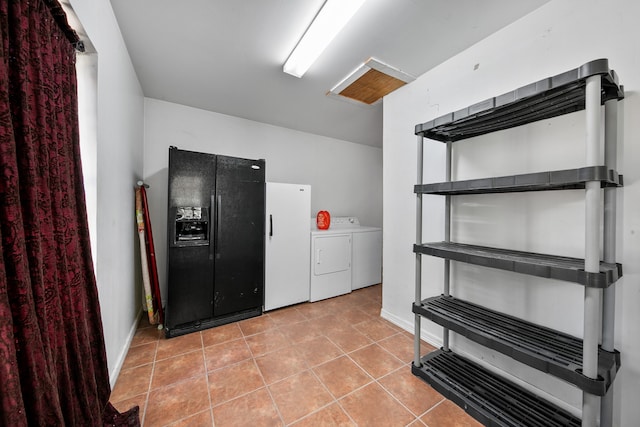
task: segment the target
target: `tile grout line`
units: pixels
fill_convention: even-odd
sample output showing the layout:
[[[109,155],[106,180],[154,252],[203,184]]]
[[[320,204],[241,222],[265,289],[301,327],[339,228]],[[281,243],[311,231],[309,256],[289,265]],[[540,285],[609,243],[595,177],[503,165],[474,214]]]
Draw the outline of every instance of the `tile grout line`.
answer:
[[[402,366],[396,369],[391,371],[377,379],[374,381],[389,395],[412,415],[414,415],[414,420],[407,424],[407,426],[419,419],[424,413],[421,415],[417,415],[379,381],[384,378],[390,376],[390,375],[403,369],[408,369],[408,364],[382,346],[378,344],[381,349],[385,351],[398,360],[402,362]],[[390,336],[375,342],[376,344],[380,341],[390,338],[398,334],[397,333]],[[443,401],[442,400],[428,410],[425,413],[432,409]]]
[[[306,369],[275,381],[271,385],[279,383],[308,371],[313,375],[333,400],[326,404],[295,420],[287,425],[291,425],[300,421],[328,407],[334,403],[339,403],[335,397],[326,386],[316,373],[313,368],[319,366],[329,363],[343,356],[344,354],[343,350],[336,346],[342,353],[338,356],[334,358],[317,365],[312,366],[305,360]],[[287,346],[293,348],[312,340],[303,341]],[[335,345],[329,338],[324,335],[321,335],[315,338],[325,337],[330,342]],[[351,418],[347,413],[347,417]],[[344,408],[341,407],[345,413]]]
[[[448,399],[444,398],[438,402],[429,409],[423,413],[420,417],[422,417],[434,410],[439,406],[443,404]],[[426,422],[422,422],[428,427],[429,427],[427,423]]]
[[[401,401],[389,390],[377,379],[375,380],[380,387],[396,401],[403,407],[411,414],[414,415],[414,419],[412,422],[419,420],[420,417],[429,411],[442,402],[442,400],[437,403],[427,410],[419,415],[416,414]],[[407,365],[403,365],[403,366],[388,373],[381,377],[380,379],[384,378],[390,375],[403,369],[407,369]]]
[[[372,343],[370,343],[361,347],[350,352],[344,352],[344,356],[346,357],[368,376],[371,380],[363,385],[340,397],[335,399],[336,402],[342,410],[353,423],[356,427],[358,424],[352,417],[350,413],[344,407],[341,402],[345,397],[350,395],[368,386],[376,381],[371,374],[361,367],[359,363],[354,360],[350,355],[352,353],[366,347]],[[326,338],[335,345],[338,345],[332,341],[329,337]],[[334,395],[331,393],[332,397]]]
[[[325,383],[321,381],[311,365],[307,364],[307,368],[329,394],[332,398],[332,401],[293,422],[298,422],[330,406],[334,403],[338,403],[338,405],[348,417],[351,421],[355,423],[353,419],[341,404],[340,400],[349,395],[358,391],[374,382],[381,386],[381,388],[410,413],[415,416],[413,413],[376,379],[370,374],[362,368],[361,364],[355,361],[351,356],[351,354],[368,346],[375,344],[394,358],[402,362],[399,357],[392,353],[381,345],[379,343],[400,334],[401,331],[396,331],[392,334],[378,340],[374,340],[366,334],[356,328],[355,330],[367,338],[370,342],[362,346],[347,353],[329,337],[322,332],[318,337],[323,337],[340,350],[340,354],[333,358],[317,365],[315,367],[326,364],[345,356],[368,376],[371,379],[366,384],[346,394],[339,399],[334,396],[328,389]],[[323,317],[329,316],[332,312],[327,311],[324,316],[320,315],[313,318],[308,317],[303,314],[296,308],[294,308],[298,315],[302,316],[305,320],[299,320],[292,323],[280,322],[276,322],[271,318],[273,326],[255,334],[248,335],[240,328],[241,335],[251,355],[251,358],[261,376],[263,383],[283,424],[284,420],[262,373],[257,365],[256,356],[247,341],[247,337],[249,337],[272,330],[278,330],[287,340],[287,345],[260,355],[262,357],[288,347],[295,347],[301,345],[305,341],[298,343],[292,343],[286,335],[282,333],[282,328],[292,324],[296,324],[306,321],[311,322]],[[203,354],[206,379],[208,388],[209,406],[211,417],[213,418],[211,395],[206,358],[204,354],[204,348],[203,337],[201,333],[200,338],[201,350]],[[389,375],[406,367],[401,366],[385,374],[380,378],[384,378]],[[157,356],[157,349],[158,345],[156,340],[156,353],[154,356],[154,364],[151,376],[152,381],[155,370],[155,364]],[[280,379],[273,384],[275,384],[301,373],[300,372]],[[151,380],[147,395],[147,402],[148,402],[151,386]],[[234,365],[247,361],[248,359],[231,364]],[[376,318],[372,317],[371,319],[366,319],[359,323]],[[250,393],[245,393],[244,395],[235,397],[235,399]],[[436,405],[424,413],[433,409]],[[217,369],[223,369],[223,367]]]
[[[271,400],[272,404],[276,411],[280,419],[283,426],[286,426],[284,419],[278,406],[274,399],[270,389],[268,386],[265,378],[257,363],[252,351],[245,338],[245,343],[249,349],[249,351],[252,355],[251,359],[258,372],[260,375],[264,385],[264,387],[268,394]],[[244,395],[249,394],[248,392]],[[251,392],[255,392],[255,390]]]
[[[314,370],[312,365],[311,367],[305,360],[306,367],[307,367],[306,371],[310,371],[314,378],[317,380],[332,399],[331,401],[324,405],[318,408],[298,419],[292,422],[295,423],[300,421],[311,416],[316,413],[330,406],[336,402],[340,408],[355,425],[357,424],[350,415],[340,403],[336,397],[331,392],[322,380],[318,376]],[[320,334],[318,338],[323,337],[328,340],[331,344],[338,348],[341,354],[333,358],[322,363],[316,366],[320,366],[335,360],[343,356],[346,356],[347,354],[344,350],[324,334]],[[276,384],[287,380],[287,379],[305,372],[305,370],[296,373],[280,379],[272,384]],[[294,324],[299,323],[305,321],[313,321],[324,316],[317,316],[314,318],[309,318],[303,314],[298,311],[305,319],[301,321],[292,323]],[[286,335],[283,334],[287,340],[288,345],[282,348],[292,347],[296,347],[305,342],[296,343],[292,344]],[[274,321],[275,328],[279,330],[283,327],[290,325],[283,322],[281,323]],[[274,400],[269,387],[267,384],[267,389],[275,405],[275,400]],[[281,349],[275,350],[273,352],[280,350]],[[365,374],[369,375],[368,374],[365,370]],[[279,408],[277,413],[280,413]],[[281,417],[283,422],[285,420]],[[368,385],[371,381],[367,383]],[[261,355],[261,357],[265,355]],[[277,403],[276,406],[277,409]]]
[[[207,392],[209,404],[209,411],[212,423],[212,426],[215,426],[215,422],[213,412],[213,408],[211,396],[211,391],[209,381],[209,373],[208,369],[204,343],[204,339],[202,335],[202,331],[199,331],[201,344],[201,351],[203,359],[205,380],[207,387]]]
[[[379,386],[394,400],[415,417],[409,424],[414,422],[420,418],[405,405],[379,381],[379,380],[388,376],[402,369],[406,369],[407,367],[406,363],[382,346],[378,344],[379,342],[397,335],[397,332],[387,337],[377,340],[371,340],[373,341],[370,345],[376,345],[394,358],[403,363],[399,368],[394,369],[378,378],[374,377],[362,367],[360,363],[353,359],[350,355],[352,353],[366,347],[364,346],[349,353],[344,354],[373,380],[372,381],[356,389],[342,397],[341,399],[362,389],[370,384],[375,383]],[[371,339],[370,337],[363,333],[367,338]]]
[[[150,396],[151,390],[158,390],[168,388],[180,383],[197,378],[197,375],[180,379],[180,380],[162,386],[155,389],[152,387],[153,381],[153,375],[155,372],[155,365],[157,362],[161,362],[165,361],[174,357],[180,357],[191,353],[195,353],[199,350],[194,350],[174,356],[169,357],[158,360],[157,357],[157,349],[156,354],[154,358],[149,389],[147,395],[147,403]],[[207,392],[209,396],[209,407],[211,407],[210,393],[208,385],[208,376],[206,370],[206,358],[203,353],[203,365],[205,369],[205,380],[207,383]],[[196,413],[188,415],[182,418],[175,420],[170,424],[173,424],[185,420],[191,416],[206,411],[203,410]],[[201,331],[198,331],[200,338],[201,352],[204,352],[203,341]],[[146,408],[145,410],[145,418],[146,416]],[[141,427],[144,425],[141,423]],[[156,348],[160,347],[158,345]]]
[[[238,395],[226,400],[217,403],[216,406],[220,406],[224,404],[228,403],[232,401],[246,396],[263,388],[268,389],[266,382],[262,373],[257,365],[255,358],[250,348],[246,342],[245,337],[237,339],[243,339],[251,355],[249,358],[226,365],[207,372],[207,382],[208,380],[208,372],[215,372],[232,367],[239,365],[248,361],[252,361],[263,381],[263,386],[258,388]],[[234,340],[229,340],[218,344],[223,344]],[[210,399],[211,405],[212,410],[213,408],[213,404]],[[273,402],[276,408],[277,410],[277,405]]]
[[[336,403],[352,422],[357,426],[357,424],[346,410],[340,403],[339,401],[329,389],[326,385],[313,369],[314,368],[310,368],[311,373],[322,386],[325,390],[333,399],[333,401],[314,411],[301,418],[302,419],[307,417],[326,408],[335,403]],[[326,363],[330,363],[332,361],[336,360],[343,356],[341,355],[331,360],[316,366],[320,366]],[[295,422],[300,421],[299,419]]]
[[[148,388],[146,394],[145,405],[144,409],[143,414],[140,421],[142,427],[144,426],[145,419],[149,404],[149,400],[151,391],[151,387],[153,378],[153,375],[155,371],[155,367],[157,355],[159,344],[159,335],[155,342],[155,347],[151,371],[149,379],[149,383]]]
[[[264,385],[262,386],[261,386],[256,389],[246,392],[245,392],[227,400],[221,401],[214,406],[218,407],[229,403],[233,401],[247,396],[253,393],[263,389],[268,389],[268,386]],[[205,411],[201,411],[199,412],[203,412]],[[277,410],[277,405],[276,408]]]
[[[244,335],[244,331],[240,327],[243,338],[251,356],[251,359],[256,367],[256,368],[262,379],[264,387],[270,398],[273,406],[275,409],[277,414],[281,421],[283,427],[285,424],[284,419],[278,406],[274,399],[270,389],[269,388],[262,372],[257,364],[255,355],[251,347],[247,341],[247,336]],[[252,393],[250,392],[243,395],[243,396]],[[243,397],[239,396],[235,398]]]

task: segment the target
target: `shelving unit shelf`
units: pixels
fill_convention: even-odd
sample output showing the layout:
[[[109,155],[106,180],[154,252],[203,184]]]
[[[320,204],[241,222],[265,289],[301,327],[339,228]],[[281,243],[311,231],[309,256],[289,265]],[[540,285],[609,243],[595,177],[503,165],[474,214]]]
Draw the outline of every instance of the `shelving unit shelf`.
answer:
[[[609,286],[622,276],[622,265],[600,262],[600,272],[592,273],[584,271],[584,259],[572,258],[503,249],[464,244],[449,242],[433,242],[414,245],[414,252],[466,263],[526,274],[571,282],[590,287],[603,288]]]
[[[493,98],[475,104],[455,112],[444,115],[415,127],[415,134],[430,139],[443,142],[454,142],[534,122],[567,114],[585,109],[585,94],[586,78],[593,76],[601,76],[602,102],[615,99],[619,100],[624,97],[623,89],[618,83],[618,78],[614,71],[609,69],[607,59],[599,59],[587,63],[580,67],[552,77],[547,78]]]
[[[463,408],[471,415],[486,426],[534,426],[539,427],[580,426],[580,419],[561,409],[539,398],[532,393],[522,388],[451,352],[437,350],[421,358],[421,367],[412,366],[412,373],[425,379],[441,394]]]
[[[601,181],[601,188],[622,186],[622,176],[604,166],[596,166],[576,169],[535,173],[479,179],[460,181],[452,181],[437,183],[416,185],[413,192],[421,194],[454,195],[502,193],[558,190],[585,189],[585,183],[589,181]]]
[[[615,261],[615,190],[623,185],[623,177],[616,172],[617,118],[617,102],[625,97],[614,71],[610,70],[606,59],[598,59],[566,72],[528,85],[416,126],[415,133],[418,138],[418,183],[413,190],[417,196],[416,225],[416,277],[415,300],[412,309],[415,316],[415,350],[412,371],[484,424],[492,426],[595,426],[599,419],[601,427],[612,426],[612,384],[620,367],[620,353],[613,348],[615,284],[622,275],[622,266]],[[544,191],[551,190],[583,190],[585,194],[585,257],[582,259],[451,242],[451,196]],[[451,180],[451,143],[502,130],[574,112],[585,109],[587,164],[581,168],[455,181]],[[584,337],[579,338],[450,296],[450,261],[460,262],[578,284],[584,286]],[[455,353],[449,346],[449,331],[454,332],[544,373],[566,381],[583,391],[582,419],[578,418],[534,393],[510,382],[505,376],[489,371]],[[424,194],[445,196],[445,241],[422,243],[422,198]],[[446,182],[422,183],[424,138],[446,143]],[[444,290],[442,295],[422,299],[422,255],[443,258],[445,263]],[[442,349],[424,356],[420,352],[420,318],[431,320],[444,328]],[[605,135],[604,150],[600,140],[601,133]],[[601,110],[602,104],[605,111],[603,124]],[[602,333],[602,345],[597,342]]]
[[[449,296],[441,296],[424,299],[420,305],[414,305],[413,312],[485,346],[494,349],[534,368],[562,379],[592,394],[601,396],[605,394],[614,379],[620,364],[620,356],[618,352],[609,352],[599,349],[599,379],[593,379],[586,377],[580,373],[582,369],[582,340],[578,338],[510,316]]]

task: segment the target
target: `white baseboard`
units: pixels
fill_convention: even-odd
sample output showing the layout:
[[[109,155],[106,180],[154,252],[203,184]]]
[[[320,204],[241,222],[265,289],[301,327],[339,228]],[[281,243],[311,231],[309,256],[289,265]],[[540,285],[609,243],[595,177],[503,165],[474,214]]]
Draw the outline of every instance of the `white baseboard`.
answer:
[[[134,336],[142,314],[142,310],[140,310],[138,314],[135,316],[133,324],[132,324],[124,346],[119,354],[118,359],[114,368],[112,372],[110,372],[110,384],[112,391],[114,387],[117,380],[123,364],[131,344],[132,340]]]
[[[404,319],[397,316],[383,309],[381,311],[380,316],[388,321],[414,335],[414,322],[409,322]],[[421,330],[421,339],[431,345],[437,348],[442,347],[442,338],[439,336],[430,333],[424,330]]]

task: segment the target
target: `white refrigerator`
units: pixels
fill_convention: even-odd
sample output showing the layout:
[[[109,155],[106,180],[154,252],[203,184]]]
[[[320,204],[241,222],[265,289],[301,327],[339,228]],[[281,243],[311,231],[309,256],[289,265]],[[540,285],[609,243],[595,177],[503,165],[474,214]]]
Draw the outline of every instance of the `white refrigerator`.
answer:
[[[310,236],[309,219],[311,215],[311,187],[307,185],[276,183],[266,182],[265,286],[265,293],[264,310],[266,311],[302,302],[309,300],[310,288]]]

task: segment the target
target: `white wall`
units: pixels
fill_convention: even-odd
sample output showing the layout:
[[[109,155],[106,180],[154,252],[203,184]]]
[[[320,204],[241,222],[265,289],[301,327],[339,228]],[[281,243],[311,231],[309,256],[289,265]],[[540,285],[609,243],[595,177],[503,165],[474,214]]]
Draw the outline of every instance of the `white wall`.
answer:
[[[334,216],[356,215],[363,225],[382,226],[382,149],[320,136],[215,113],[158,100],[147,98],[145,102],[145,131],[144,172],[145,182],[150,184],[148,194],[162,293],[166,300],[166,232],[168,147],[173,145],[181,149],[248,158],[266,158],[266,181],[275,182],[309,184],[312,188],[312,213],[322,209],[328,210]]]
[[[640,150],[638,146],[640,127],[637,118],[640,113],[640,52],[637,47],[640,4],[629,0],[555,0],[428,72],[415,81],[385,98],[384,109],[384,265],[383,316],[410,330],[413,326],[411,308],[414,292],[414,255],[411,250],[415,237],[415,196],[412,191],[416,178],[416,137],[412,134],[415,125],[538,80],[579,66],[591,60],[606,56],[625,86],[626,98],[620,105],[622,144],[619,151],[619,171],[624,174],[625,187],[619,193],[618,261],[624,264],[624,276],[617,284],[616,348],[622,352],[622,366],[615,383],[615,424],[622,426],[636,425],[640,415],[640,406],[636,403],[640,381],[640,289],[637,284],[640,277],[640,214]],[[584,257],[584,204],[582,191],[562,191],[548,193],[466,196],[454,198],[452,239],[456,241],[578,257]],[[584,112],[454,144],[453,180],[579,167],[584,165]],[[452,293],[462,298],[579,336],[582,332],[582,301],[584,289],[577,285],[454,263]],[[513,370],[523,381],[545,389],[552,396],[567,402],[564,406],[576,413],[581,406],[581,395],[573,388],[454,335],[452,346],[484,363]],[[443,197],[425,196],[424,242],[443,239]],[[425,182],[444,181],[444,144],[429,141],[425,146]],[[442,293],[442,260],[423,257],[423,298]],[[441,328],[424,319],[422,331],[424,337],[436,345],[441,343]]]
[[[133,187],[142,176],[144,101],[142,92],[112,10],[109,0],[72,0],[71,4],[98,53],[97,94],[97,236],[92,236],[97,242],[97,251],[94,255],[109,370],[112,386],[117,377],[132,334],[135,330],[135,322],[141,306],[140,291],[136,279],[139,274],[139,256],[136,251],[137,237],[135,225]]]

